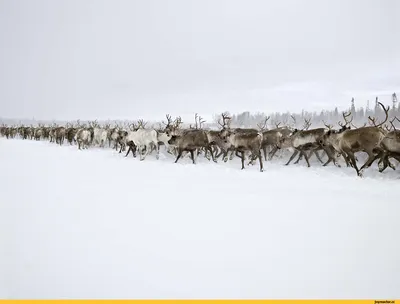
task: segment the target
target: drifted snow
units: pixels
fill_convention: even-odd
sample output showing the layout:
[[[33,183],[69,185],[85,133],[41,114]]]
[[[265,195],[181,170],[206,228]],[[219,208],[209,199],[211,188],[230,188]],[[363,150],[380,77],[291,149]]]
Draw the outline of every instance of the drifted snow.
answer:
[[[241,172],[239,161],[215,164],[202,158],[193,166],[187,158],[175,165],[171,156],[164,153],[157,162],[153,154],[142,162],[131,157],[125,158],[113,150],[94,148],[79,152],[76,146],[59,146],[44,142],[0,139],[0,296],[7,298],[292,298],[400,298],[400,225],[399,172],[388,169],[381,175],[375,167],[367,170],[364,178],[358,178],[352,168],[322,167],[314,161],[311,168],[306,168],[303,161],[298,165],[282,166],[288,157],[267,162],[263,173],[258,172],[258,164]]]

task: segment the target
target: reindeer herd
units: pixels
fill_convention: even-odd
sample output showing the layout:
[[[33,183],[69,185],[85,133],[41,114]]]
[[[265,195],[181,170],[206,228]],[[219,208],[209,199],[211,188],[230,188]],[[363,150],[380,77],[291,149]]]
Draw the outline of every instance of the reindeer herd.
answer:
[[[241,169],[245,169],[245,161],[248,160],[247,165],[251,165],[258,160],[260,172],[264,170],[263,161],[271,160],[279,151],[288,150],[293,152],[286,165],[297,157],[297,164],[303,157],[310,168],[309,160],[314,154],[324,167],[333,162],[335,166],[340,167],[338,160],[342,158],[348,167],[353,167],[358,176],[362,176],[363,170],[369,167],[378,159],[379,172],[383,172],[388,166],[395,171],[395,166],[390,162],[393,158],[400,162],[400,132],[395,125],[400,120],[396,117],[389,120],[389,108],[379,103],[385,114],[385,119],[381,122],[377,122],[376,118],[369,117],[369,126],[355,127],[350,113],[343,113],[344,122],[338,122],[338,129],[324,122],[325,128],[310,129],[310,120],[305,119],[303,127],[299,129],[278,124],[272,129],[267,129],[268,117],[256,128],[231,128],[231,117],[223,113],[218,121],[220,128],[216,130],[204,129],[205,121],[196,114],[195,119],[195,124],[185,128],[180,117],[173,119],[170,115],[166,115],[167,120],[157,127],[147,128],[144,121],[140,120],[136,123],[112,126],[108,124],[100,126],[97,121],[81,124],[79,120],[75,123],[68,123],[64,126],[55,125],[47,126],[40,124],[36,126],[8,126],[4,124],[0,127],[0,135],[7,138],[16,138],[36,140],[46,140],[62,146],[66,140],[70,145],[76,144],[79,150],[97,146],[103,148],[107,145],[120,152],[126,151],[125,158],[131,153],[135,157],[139,154],[140,160],[145,160],[146,156],[154,152],[159,159],[160,146],[165,146],[166,151],[176,157],[175,163],[186,154],[190,154],[193,164],[200,154],[204,154],[207,159],[216,162],[221,156],[224,162],[231,160],[236,156],[241,159]],[[360,168],[355,153],[364,152],[369,156],[366,161]],[[324,156],[328,157],[326,161],[321,160]]]

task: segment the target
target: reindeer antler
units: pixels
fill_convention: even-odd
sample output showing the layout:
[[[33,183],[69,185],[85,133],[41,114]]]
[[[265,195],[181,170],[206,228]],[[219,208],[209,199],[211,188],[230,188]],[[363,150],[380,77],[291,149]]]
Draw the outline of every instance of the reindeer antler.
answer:
[[[145,123],[143,119],[139,119],[141,120],[138,120],[138,126],[139,128],[143,128],[144,129],[147,123],[146,121]]]
[[[327,130],[332,130],[333,126],[334,125],[331,125],[324,122],[326,121],[322,120],[323,124],[329,129]]]
[[[390,108],[389,105],[386,109],[385,106],[380,102],[378,102],[380,106],[381,106],[385,113],[385,120],[379,124],[377,126],[376,122],[376,118],[374,117],[373,119],[370,115],[368,118],[371,123],[376,127],[379,127],[383,125],[388,119],[388,113]]]
[[[166,125],[166,128],[170,127],[172,123],[172,117],[168,114],[166,114],[167,122],[168,123],[164,123],[164,121],[161,122],[165,125]]]
[[[311,122],[310,123],[311,119],[310,117],[308,120],[304,118],[305,124],[304,122],[303,129],[304,130],[308,130],[312,123]]]
[[[347,113],[347,115],[344,111],[342,114],[345,122],[347,124],[345,125],[351,124],[351,123],[353,120],[353,116],[351,116],[351,113],[352,112]],[[351,119],[350,121],[347,119],[350,115],[351,117]]]
[[[291,117],[294,123],[294,126],[298,125],[297,124],[296,119],[292,114]]]
[[[227,127],[228,128],[230,128],[230,125],[231,117],[228,116],[228,114],[224,113],[221,114],[223,122],[221,125],[220,120],[218,120],[218,124],[224,129]]]
[[[262,125],[261,123],[257,124],[257,126],[258,126],[260,130],[264,131],[266,129],[267,123],[270,118],[270,116],[266,117]]]
[[[342,115],[345,122],[345,124],[344,124],[339,121],[338,124],[340,126],[343,128],[343,127],[347,127],[347,125],[351,124],[352,120],[353,122],[353,118],[352,116],[350,121],[349,122],[348,117],[351,116],[351,112],[350,112],[346,114],[346,112],[343,112]]]
[[[360,127],[358,127],[352,123],[351,122],[351,126],[352,126],[356,129],[364,127],[368,126],[367,125],[367,123],[364,123],[364,125]]]
[[[134,131],[138,129],[138,127],[133,121],[132,123],[128,125],[129,129],[132,131]]]
[[[391,124],[394,131],[398,131],[397,130],[394,124],[394,121],[396,121],[400,122],[400,119],[395,116],[390,122],[390,124]]]
[[[182,120],[180,116],[178,116],[174,121],[174,128],[177,129],[178,129],[183,122],[182,121]]]

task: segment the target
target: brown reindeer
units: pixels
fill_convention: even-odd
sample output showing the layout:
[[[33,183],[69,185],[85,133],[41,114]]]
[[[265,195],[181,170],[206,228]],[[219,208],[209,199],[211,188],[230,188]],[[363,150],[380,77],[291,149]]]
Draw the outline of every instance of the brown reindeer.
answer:
[[[377,158],[378,154],[382,153],[382,149],[380,148],[380,144],[387,132],[381,126],[388,120],[388,115],[389,107],[385,108],[383,104],[379,102],[379,104],[383,109],[385,113],[385,120],[377,125],[376,119],[370,117],[370,121],[375,126],[364,127],[353,129],[347,129],[340,133],[327,131],[322,140],[323,144],[329,144],[333,146],[335,150],[345,156],[350,161],[352,166],[356,171],[358,176],[362,176],[362,170],[369,167]],[[355,153],[363,151],[368,154],[368,159],[359,170],[356,162]]]
[[[190,152],[193,164],[195,164],[194,152],[198,149],[204,148],[210,152],[212,157],[213,161],[216,162],[211,146],[210,140],[209,136],[207,132],[203,130],[184,130],[181,135],[173,135],[168,142],[169,145],[177,146],[178,154],[175,163],[180,159],[184,151]]]
[[[251,152],[251,163],[255,158],[259,159],[260,168],[260,172],[264,171],[263,170],[263,165],[261,153],[261,148],[263,137],[262,133],[258,132],[255,133],[251,131],[246,132],[240,131],[236,129],[232,130],[227,129],[222,129],[220,134],[221,139],[232,146],[237,152],[241,153],[242,171],[244,167],[245,152]]]

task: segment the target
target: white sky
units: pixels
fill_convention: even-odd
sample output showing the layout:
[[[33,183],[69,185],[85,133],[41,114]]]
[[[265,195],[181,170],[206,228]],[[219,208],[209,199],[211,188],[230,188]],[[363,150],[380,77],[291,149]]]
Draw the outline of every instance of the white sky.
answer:
[[[392,0],[309,0],[277,0],[273,1],[237,0],[148,0],[136,1],[108,0],[0,0],[0,117],[51,119],[112,119],[127,118],[162,119],[167,112],[173,115],[191,115],[195,112],[205,115],[228,110],[233,113],[246,110],[263,112],[314,110],[347,106],[352,96],[362,105],[379,94],[389,102],[388,95],[400,89],[400,1]]]

